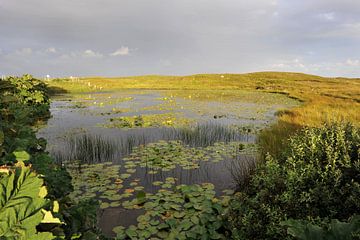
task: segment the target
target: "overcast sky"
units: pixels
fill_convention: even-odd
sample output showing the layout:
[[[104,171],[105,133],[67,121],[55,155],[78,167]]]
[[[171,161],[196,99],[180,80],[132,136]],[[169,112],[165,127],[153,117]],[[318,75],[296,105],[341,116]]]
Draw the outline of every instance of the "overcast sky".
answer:
[[[292,71],[309,73],[326,76],[339,76],[360,77],[360,0],[0,0],[0,75],[16,75],[28,73],[41,77],[48,74],[52,76],[116,76],[154,74],[163,74],[184,75],[196,73],[240,73],[258,71]]]

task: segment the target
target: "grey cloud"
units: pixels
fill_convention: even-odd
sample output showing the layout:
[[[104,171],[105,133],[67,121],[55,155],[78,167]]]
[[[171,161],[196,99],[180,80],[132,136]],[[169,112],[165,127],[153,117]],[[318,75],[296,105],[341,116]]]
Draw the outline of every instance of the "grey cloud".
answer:
[[[187,74],[203,72],[245,72],[277,69],[282,70],[306,71],[324,75],[338,75],[359,76],[360,71],[336,66],[336,63],[345,62],[349,59],[359,59],[360,48],[359,43],[360,1],[346,0],[280,0],[276,1],[262,0],[152,0],[74,0],[70,1],[50,0],[3,0],[0,4],[0,48],[4,50],[0,57],[0,74],[18,74],[29,72],[40,76],[47,75],[133,75],[159,73],[164,74]],[[28,48],[33,50],[25,59],[16,56],[15,52]],[[301,59],[303,65],[293,63],[293,59]],[[336,70],[327,70],[331,64]]]

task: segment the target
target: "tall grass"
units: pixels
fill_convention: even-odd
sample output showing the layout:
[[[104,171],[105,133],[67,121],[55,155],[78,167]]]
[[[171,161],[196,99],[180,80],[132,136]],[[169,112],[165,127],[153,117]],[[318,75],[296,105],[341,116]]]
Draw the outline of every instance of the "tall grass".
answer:
[[[219,124],[213,124],[207,123],[209,124],[203,124],[192,127],[174,128],[169,131],[165,133],[165,138],[170,140],[180,140],[186,144],[192,147],[204,147],[212,145],[216,142],[224,142],[237,141],[241,140],[242,141],[246,141],[253,140],[252,136],[247,134],[245,135],[239,133],[239,131],[230,127]]]

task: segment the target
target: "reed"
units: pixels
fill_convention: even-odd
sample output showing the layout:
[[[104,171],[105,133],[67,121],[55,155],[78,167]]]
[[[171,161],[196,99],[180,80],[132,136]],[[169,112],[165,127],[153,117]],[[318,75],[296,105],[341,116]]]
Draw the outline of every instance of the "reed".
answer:
[[[173,128],[165,134],[165,138],[169,140],[180,140],[186,144],[192,147],[204,147],[212,145],[216,142],[244,141],[248,141],[253,138],[247,134],[246,135],[242,134],[238,131],[232,127],[226,126],[219,124],[208,123],[206,124],[199,124],[194,127]]]
[[[245,155],[238,155],[232,160],[231,161],[228,167],[230,173],[235,184],[237,189],[241,189],[242,187],[247,185],[249,181],[251,176],[255,169],[258,161],[258,157],[257,156]]]
[[[116,151],[116,144],[109,139],[96,135],[83,134],[83,135],[71,137],[68,142],[63,145],[63,149],[51,153],[57,162],[65,162],[70,161],[77,160],[83,163],[96,163],[109,161],[113,161]]]

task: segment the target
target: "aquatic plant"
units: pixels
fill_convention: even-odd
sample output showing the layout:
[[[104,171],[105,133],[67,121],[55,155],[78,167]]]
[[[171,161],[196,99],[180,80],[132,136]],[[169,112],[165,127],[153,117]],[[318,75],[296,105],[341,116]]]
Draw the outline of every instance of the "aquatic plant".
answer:
[[[70,162],[65,165],[72,177],[72,183],[74,187],[74,191],[70,195],[71,198],[78,201],[94,198],[96,197],[99,201],[100,205],[100,208],[103,208],[119,206],[120,204],[119,200],[125,197],[132,196],[124,193],[122,196],[119,191],[123,188],[123,181],[130,176],[120,175],[120,165],[114,165],[110,162],[95,164],[84,164],[78,160],[74,162]]]
[[[223,220],[221,215],[229,200],[229,196],[225,196],[219,199],[215,197],[214,185],[208,183],[204,183],[200,185],[183,185],[173,186],[174,182],[174,178],[167,178],[165,182],[160,183],[164,187],[154,194],[138,194],[136,198],[131,201],[124,202],[124,207],[132,209],[137,208],[145,209],[146,213],[137,217],[138,224],[130,226],[126,228],[121,226],[116,227],[112,230],[117,234],[117,239],[135,238],[144,239],[152,237],[157,237],[163,239],[226,239],[223,224]]]
[[[87,164],[80,161],[71,161],[65,163],[67,169],[72,177],[72,183],[74,187],[74,191],[70,194],[71,198],[78,201],[91,198],[95,198],[99,200],[101,209],[112,207],[118,207],[122,204],[128,202],[128,198],[142,191],[147,191],[147,189],[141,186],[140,179],[135,179],[131,176],[137,172],[138,168],[147,168],[147,174],[151,175],[171,170],[177,167],[187,170],[198,168],[201,161],[217,162],[229,158],[235,158],[237,162],[242,160],[238,157],[242,154],[253,154],[256,149],[252,144],[245,144],[237,142],[225,143],[216,143],[212,146],[205,148],[191,148],[178,141],[169,141],[171,142],[160,141],[160,142],[149,144],[143,147],[135,148],[132,154],[128,157],[124,159],[124,163],[120,165],[109,162],[93,164]],[[167,178],[165,183],[153,180],[154,186],[158,186],[164,189],[171,187],[175,182],[175,178]]]
[[[170,140],[179,140],[191,147],[205,147],[213,145],[217,142],[222,142],[226,143],[240,141],[248,141],[253,140],[253,136],[239,134],[236,128],[216,124],[208,123],[206,124],[199,124],[193,127],[173,128],[161,128],[156,131],[156,134],[147,134],[146,130],[143,132],[128,132],[122,136],[120,133],[118,138],[111,138],[89,133],[82,133],[69,137],[64,144],[61,144],[61,147],[50,149],[51,154],[57,162],[62,162],[74,160],[80,160],[86,163],[94,163],[111,161],[115,159],[119,160],[131,153],[135,147],[148,144],[162,139],[167,141]]]
[[[153,114],[133,116],[119,117],[110,118],[110,123],[105,124],[104,127],[111,128],[123,128],[127,129],[132,128],[146,128],[169,127],[176,127],[185,126],[190,124],[194,122],[193,120],[184,117],[179,113],[162,113],[160,114]]]
[[[158,141],[158,142],[145,145],[146,146],[135,147],[130,155],[124,158],[125,163],[125,167],[133,168],[137,166],[149,168],[149,174],[155,174],[161,171],[168,171],[178,166],[186,170],[199,168],[199,164],[203,161],[218,162],[229,158],[233,158],[237,156],[237,154],[245,149],[250,149],[252,145],[247,143],[246,146],[240,142],[232,142],[228,143],[220,142],[205,148],[194,148],[186,145],[179,141]]]

